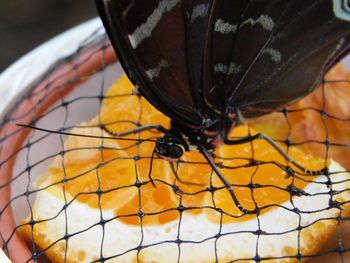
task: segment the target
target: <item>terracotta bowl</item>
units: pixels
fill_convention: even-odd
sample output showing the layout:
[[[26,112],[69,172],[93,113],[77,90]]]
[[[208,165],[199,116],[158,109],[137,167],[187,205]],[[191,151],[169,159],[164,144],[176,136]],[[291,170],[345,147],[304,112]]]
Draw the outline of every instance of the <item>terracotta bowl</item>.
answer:
[[[51,160],[43,161],[51,153],[58,152],[62,146],[60,136],[17,126],[17,124],[30,124],[35,119],[35,126],[54,129],[71,126],[96,115],[100,106],[98,95],[103,93],[123,72],[105,34],[99,19],[94,19],[62,34],[34,50],[13,65],[0,76],[0,96],[1,100],[0,109],[0,245],[13,263],[34,262],[32,248],[22,238],[17,231],[21,224],[22,220],[30,214],[30,208],[34,201],[35,195],[33,185],[36,175],[40,174],[47,169]],[[338,252],[317,258],[309,262],[341,262]],[[341,230],[343,235],[350,236],[349,224]],[[337,243],[336,233],[327,246],[331,247]],[[64,107],[64,102],[76,101]],[[0,250],[0,263],[3,257]]]
[[[69,101],[82,96],[91,97],[96,97],[116,79],[122,72],[121,68],[106,36],[99,19],[95,19],[76,27],[40,46],[14,64],[0,76],[0,95],[1,99],[0,110],[1,115],[0,138],[0,246],[14,263],[20,263],[27,262],[32,256],[32,252],[16,230],[22,221],[30,212],[30,206],[33,202],[35,194],[30,193],[33,189],[32,184],[37,174],[47,169],[49,162],[36,165],[32,170],[31,165],[50,153],[42,149],[58,150],[57,138],[45,138],[28,148],[28,144],[41,137],[43,133],[17,126],[17,124],[28,124],[35,120],[37,126],[47,127],[54,129],[62,125],[62,120],[67,126],[95,116],[98,111],[99,103],[98,99],[92,100],[87,99],[75,104],[68,110],[73,113],[66,118],[63,110],[54,108],[58,103],[62,103],[62,99]],[[31,158],[26,160],[26,151],[30,148]],[[102,78],[104,86],[101,88]]]

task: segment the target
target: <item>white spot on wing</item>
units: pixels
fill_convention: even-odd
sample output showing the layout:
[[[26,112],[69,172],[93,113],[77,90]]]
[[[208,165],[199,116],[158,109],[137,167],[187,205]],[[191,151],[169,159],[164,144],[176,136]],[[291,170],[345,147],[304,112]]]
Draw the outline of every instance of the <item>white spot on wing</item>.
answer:
[[[164,13],[171,11],[177,4],[181,2],[181,0],[164,0],[159,2],[159,4],[152,14],[148,17],[146,22],[135,29],[135,30],[129,37],[132,47],[135,48],[145,39],[151,36],[152,32],[157,25],[161,19]]]
[[[205,17],[207,15],[208,11],[209,3],[205,4],[200,4],[195,6],[192,13],[191,21],[195,20],[198,17]]]
[[[333,11],[336,17],[337,17],[343,20],[348,21],[350,22],[350,8],[349,4],[347,0],[333,0]]]
[[[146,71],[147,76],[152,80],[155,78],[157,78],[159,76],[161,69],[169,66],[168,62],[163,59],[159,62],[159,63],[157,67],[150,69]]]
[[[273,20],[270,16],[266,15],[260,15],[260,17],[256,19],[250,18],[246,20],[241,23],[240,28],[244,26],[249,24],[249,25],[253,26],[257,24],[261,25],[263,29],[268,31],[272,31],[274,24]],[[214,30],[223,34],[228,34],[237,30],[237,25],[235,24],[231,24],[222,20],[223,19],[218,19],[217,21],[216,19]]]
[[[231,32],[235,32],[237,29],[237,25],[228,23],[229,22],[225,22],[221,19],[217,19],[215,23],[215,27],[214,30],[223,34],[229,34]]]
[[[214,65],[214,71],[216,72],[220,72],[228,75],[235,74],[239,73],[241,70],[241,65],[233,64],[235,63],[230,63],[230,64],[229,68],[228,66],[221,63],[217,63],[219,64]]]
[[[276,49],[270,48],[264,48],[266,49],[262,50],[261,54],[267,54],[271,56],[272,61],[279,63],[281,60],[281,56],[282,58],[281,52]]]
[[[267,15],[261,15],[258,19],[254,20],[255,19],[250,18],[244,21],[241,25],[241,27],[245,25],[249,24],[253,26],[257,24],[259,24],[263,27],[262,28],[268,31],[272,31],[273,27],[274,27],[274,23],[271,17]]]

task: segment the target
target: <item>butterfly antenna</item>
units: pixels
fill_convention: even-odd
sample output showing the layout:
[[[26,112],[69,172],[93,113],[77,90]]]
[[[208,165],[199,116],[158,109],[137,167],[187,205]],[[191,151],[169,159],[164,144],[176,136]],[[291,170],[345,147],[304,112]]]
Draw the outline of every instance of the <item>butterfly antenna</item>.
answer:
[[[111,135],[116,136],[124,136],[137,133],[148,130],[150,130],[154,129],[160,132],[165,133],[167,132],[167,129],[160,125],[147,125],[141,126],[135,129],[131,130],[127,132],[121,133],[117,133],[113,131],[112,131],[105,126],[107,125],[101,125],[100,128]]]
[[[82,134],[79,134],[67,132],[51,130],[50,129],[42,128],[30,125],[22,124],[15,124],[18,126],[35,130],[38,130],[50,133],[58,134],[62,135],[75,136],[92,138],[109,139],[116,139],[121,140],[136,141],[140,142],[141,141],[156,142],[156,140],[145,139],[141,139],[119,138],[114,137],[98,136]],[[159,125],[149,125],[145,126],[142,126],[134,130],[128,132],[122,133],[115,133],[111,131],[107,131],[107,132],[114,136],[124,136],[130,134],[139,132],[144,130],[155,129],[159,130],[160,131],[166,130],[165,128]],[[153,186],[156,188],[156,186],[152,177],[153,161],[155,153],[155,147],[152,153],[149,172],[149,178]],[[102,127],[103,130],[107,130],[107,128],[103,129],[103,125]],[[159,129],[157,128],[162,127]],[[134,131],[137,130],[137,132]]]
[[[289,162],[295,166],[306,174],[313,176],[318,175],[322,175],[326,173],[327,169],[328,168],[324,168],[320,170],[314,171],[307,169],[298,163],[290,156],[283,150],[280,147],[277,143],[270,138],[261,133],[252,136],[248,136],[244,138],[235,140],[230,140],[228,139],[224,140],[224,143],[230,145],[242,144],[245,143],[250,142],[257,139],[263,139],[269,143],[272,146]]]
[[[238,200],[234,192],[233,188],[231,184],[224,176],[218,168],[207,151],[203,147],[199,147],[199,150],[204,157],[208,162],[211,167],[222,182],[229,192],[233,201],[235,205],[242,213],[247,214],[257,214],[258,210],[257,208],[253,209],[254,210],[249,210],[243,207]]]
[[[52,130],[44,128],[34,126],[30,125],[22,124],[16,124],[17,126],[31,129],[36,130],[43,131],[49,133],[64,135],[70,136],[74,136],[91,138],[104,139],[121,140],[132,141],[143,142],[147,141],[148,142],[156,142],[156,140],[148,139],[140,139],[124,138],[116,137],[100,136],[84,134],[73,133],[69,132],[60,131]],[[121,132],[119,136],[124,136],[129,134],[131,133],[127,131],[125,135],[123,135]]]

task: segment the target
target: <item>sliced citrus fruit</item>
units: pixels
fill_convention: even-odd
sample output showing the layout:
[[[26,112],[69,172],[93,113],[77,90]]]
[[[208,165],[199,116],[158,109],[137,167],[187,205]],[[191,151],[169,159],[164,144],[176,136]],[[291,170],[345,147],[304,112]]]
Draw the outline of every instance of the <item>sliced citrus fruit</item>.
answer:
[[[235,207],[227,190],[202,156],[196,152],[186,152],[178,163],[171,163],[156,157],[151,159],[155,143],[149,141],[137,143],[133,141],[101,139],[72,136],[66,140],[63,153],[56,157],[48,170],[37,182],[37,197],[30,216],[24,222],[21,231],[27,239],[32,240],[54,262],[85,262],[100,260],[111,262],[201,262],[253,261],[259,257],[268,261],[275,256],[277,262],[294,262],[298,255],[314,255],[338,225],[334,218],[348,214],[348,208],[345,204],[350,198],[350,176],[337,162],[307,154],[298,148],[281,146],[293,159],[307,169],[318,170],[328,167],[329,174],[316,176],[307,175],[285,159],[276,149],[263,139],[239,145],[221,145],[215,151],[215,161],[224,175],[233,185],[234,191],[241,204],[248,209],[259,209],[259,215],[245,215]],[[169,120],[142,98],[132,94],[133,87],[125,76],[109,90],[97,118],[72,130],[73,133],[98,136],[111,136],[98,125],[103,122],[109,130],[118,133],[127,132],[141,125],[159,124],[169,128]],[[229,137],[244,137],[258,132],[246,126],[234,128]],[[161,133],[151,130],[122,137],[137,139],[157,138]],[[340,203],[338,207],[330,207],[330,190],[333,194],[331,201]],[[331,189],[326,186],[333,182]]]
[[[350,71],[344,69],[344,63],[339,63],[326,74],[325,81],[319,88],[309,95],[288,108],[288,114],[278,113],[273,113],[258,119],[251,121],[250,125],[271,137],[278,140],[284,140],[288,139],[294,143],[298,143],[300,148],[322,158],[332,158],[347,169],[350,170],[350,162],[348,157],[350,154],[350,147],[348,147],[350,140],[350,85],[349,81],[350,75]]]

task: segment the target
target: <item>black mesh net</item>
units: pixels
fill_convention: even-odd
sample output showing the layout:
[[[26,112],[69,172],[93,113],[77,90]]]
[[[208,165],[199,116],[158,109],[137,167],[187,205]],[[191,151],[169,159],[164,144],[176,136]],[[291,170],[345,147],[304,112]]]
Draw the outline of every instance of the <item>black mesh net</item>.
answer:
[[[76,53],[60,59],[18,97],[2,116],[0,146],[0,243],[3,249],[14,262],[302,262],[348,262],[350,246],[349,237],[350,164],[348,159],[350,136],[350,85],[346,59],[329,72],[323,79],[319,89],[307,97],[284,110],[253,120],[231,132],[230,138],[243,138],[260,132],[271,138],[296,162],[310,171],[322,171],[317,174],[308,173],[296,166],[264,139],[258,139],[239,145],[220,145],[213,154],[212,159],[233,187],[235,194],[243,207],[258,211],[252,215],[244,214],[235,207],[229,193],[205,159],[197,152],[187,152],[175,163],[153,155],[156,139],[163,134],[154,128],[159,124],[169,129],[169,121],[145,101],[126,79],[105,35],[99,29],[82,42]],[[44,130],[21,127],[16,124],[27,124]]]

